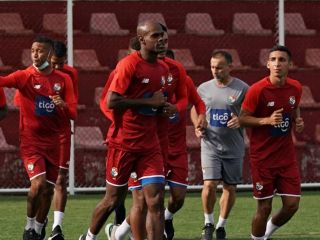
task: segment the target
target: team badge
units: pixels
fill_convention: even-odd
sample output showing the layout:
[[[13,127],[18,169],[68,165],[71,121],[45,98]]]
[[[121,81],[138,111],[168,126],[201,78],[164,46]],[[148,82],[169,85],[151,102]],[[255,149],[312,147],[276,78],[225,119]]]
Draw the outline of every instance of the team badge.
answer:
[[[227,99],[228,104],[232,104],[237,100],[236,96],[229,96]]]
[[[289,103],[290,105],[294,105],[296,101],[294,96],[290,96],[289,99]]]
[[[40,89],[41,87],[41,85],[39,84],[35,84],[34,87],[36,89]]]
[[[163,75],[161,78],[161,85],[164,86],[166,82],[165,77]]]
[[[257,190],[260,191],[263,189],[263,185],[261,183],[257,182],[255,187],[256,187]]]
[[[173,77],[172,74],[169,74],[169,75],[167,79],[168,83],[169,83],[173,81]]]
[[[30,163],[27,165],[28,171],[33,171],[34,167],[34,164],[32,163]]]
[[[117,168],[113,167],[111,170],[111,176],[115,177],[118,176],[118,172]]]
[[[61,84],[59,83],[55,83],[53,87],[53,89],[55,92],[59,92],[61,89]]]
[[[137,175],[136,172],[132,172],[130,175],[130,179],[131,178],[135,181],[139,180],[137,179]]]

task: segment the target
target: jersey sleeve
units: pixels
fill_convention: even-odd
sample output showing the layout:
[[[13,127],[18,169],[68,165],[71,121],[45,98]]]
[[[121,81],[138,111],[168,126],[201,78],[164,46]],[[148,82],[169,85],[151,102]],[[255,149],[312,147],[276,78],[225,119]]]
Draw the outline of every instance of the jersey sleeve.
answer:
[[[258,104],[259,98],[259,97],[261,90],[258,85],[252,85],[246,92],[246,94],[243,102],[241,108],[251,113],[255,112],[256,109]]]
[[[30,74],[28,71],[24,70],[19,70],[17,71],[12,73],[6,76],[0,76],[0,87],[4,87],[21,89],[25,85]]]
[[[0,108],[2,108],[6,106],[6,99],[3,88],[1,86],[0,89]]]
[[[205,114],[206,110],[206,107],[204,103],[200,97],[192,80],[191,77],[187,76],[186,81],[187,91],[188,95],[188,99],[189,103],[190,103],[195,106],[196,112],[199,114]]]
[[[108,118],[110,118],[110,109],[107,108],[107,94],[113,78],[115,73],[115,70],[113,70],[109,75],[107,79],[106,83],[103,89],[99,103],[100,109],[104,115]]]
[[[177,88],[175,89],[176,103],[177,104],[175,104],[179,112],[184,110],[185,109],[186,109],[188,102],[187,94],[186,81],[186,76],[187,78],[186,72],[183,66],[179,64],[178,66],[179,70],[179,83],[177,84]]]
[[[77,102],[75,97],[74,92],[73,86],[71,78],[67,75],[65,73],[65,85],[64,100],[67,106],[65,109],[64,109],[69,119],[76,119],[77,115]]]
[[[115,70],[115,73],[110,85],[109,91],[115,92],[121,95],[125,94],[131,82],[132,77],[134,73],[134,63],[129,59],[131,59],[129,54],[129,56],[118,63]]]

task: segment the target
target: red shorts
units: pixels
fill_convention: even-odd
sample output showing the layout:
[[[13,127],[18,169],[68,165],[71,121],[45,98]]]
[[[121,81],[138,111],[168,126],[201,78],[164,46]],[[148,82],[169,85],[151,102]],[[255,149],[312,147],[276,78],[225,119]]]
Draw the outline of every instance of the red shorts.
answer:
[[[150,183],[164,182],[164,173],[163,160],[160,148],[151,151],[143,152],[130,152],[122,150],[109,146],[107,155],[106,160],[106,180],[109,184],[117,186],[122,186],[127,185],[130,176],[132,172],[135,172],[138,180],[143,181],[142,185]]]
[[[35,144],[31,145],[22,143],[20,145],[20,154],[24,164],[26,170],[30,179],[31,180],[39,175],[46,174],[47,181],[55,185],[58,175],[59,171],[59,144],[51,146],[39,146]]]
[[[187,187],[188,181],[188,159],[186,151],[185,153],[169,154],[168,156],[168,160],[167,162],[165,172],[166,170],[166,182],[167,180],[169,186],[183,186]]]
[[[265,199],[273,197],[274,194],[281,195],[295,196],[299,197],[301,194],[301,189],[300,184],[301,182],[299,169],[297,163],[283,167],[275,168],[267,168],[251,166],[252,177],[254,198],[259,199]]]
[[[67,169],[69,168],[70,158],[71,139],[71,132],[69,131],[60,135],[60,140],[59,138],[60,144],[60,149],[59,166],[60,168]]]

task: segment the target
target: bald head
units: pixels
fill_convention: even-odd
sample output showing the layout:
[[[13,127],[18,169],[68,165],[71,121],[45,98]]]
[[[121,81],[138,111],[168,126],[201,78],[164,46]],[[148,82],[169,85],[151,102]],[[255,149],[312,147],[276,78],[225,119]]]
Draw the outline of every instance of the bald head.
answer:
[[[137,35],[142,37],[146,35],[152,30],[156,29],[157,28],[162,30],[162,28],[160,24],[159,23],[152,20],[147,20],[138,24],[137,29]]]

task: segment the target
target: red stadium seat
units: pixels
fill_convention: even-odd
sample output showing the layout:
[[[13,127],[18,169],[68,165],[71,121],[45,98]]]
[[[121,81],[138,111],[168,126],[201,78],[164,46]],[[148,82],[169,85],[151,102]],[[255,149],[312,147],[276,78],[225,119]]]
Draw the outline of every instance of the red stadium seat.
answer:
[[[60,13],[47,13],[43,15],[43,29],[46,31],[58,34],[66,34],[67,30],[67,18],[66,14]],[[80,30],[75,30],[74,28],[73,33],[75,34],[80,32]]]
[[[310,86],[303,85],[302,88],[302,94],[300,102],[300,107],[309,108],[320,108],[320,103],[315,101],[310,88],[308,87]]]
[[[160,13],[140,13],[138,17],[138,24],[147,20],[153,20],[162,24],[168,28],[168,32],[169,35],[173,35],[177,33],[178,32],[174,29],[169,29],[162,14]]]
[[[120,60],[128,55],[128,49],[119,49],[118,54],[118,61],[120,61]]]
[[[174,52],[175,58],[178,62],[182,63],[186,70],[200,70],[205,69],[203,68],[205,67],[196,65],[192,56],[190,49],[172,49]]]
[[[12,71],[13,69],[13,67],[8,65],[5,65],[2,60],[0,56],[0,71],[5,71],[3,72],[8,71]]]
[[[95,126],[76,126],[75,131],[75,148],[95,149],[100,150],[107,148],[104,144],[104,138],[102,133],[99,127]]]
[[[17,150],[17,147],[13,145],[9,145],[7,142],[2,129],[0,126],[0,151],[3,152]]]
[[[214,25],[213,24],[211,17],[208,13],[188,13],[186,16],[185,28],[185,32],[189,34],[193,34],[203,36],[219,36],[224,34],[224,30],[216,29]]]
[[[93,49],[75,49],[74,52],[74,67],[78,68],[79,70],[96,71],[105,71],[109,70],[109,67],[105,66],[101,66],[100,62],[99,61],[95,50]]]
[[[94,100],[94,104],[99,107],[100,103],[100,100],[102,92],[104,88],[102,87],[96,87],[95,90]]]
[[[250,35],[257,35],[261,36],[266,35],[271,35],[272,31],[268,29],[264,29],[261,24],[258,15],[255,13],[235,13],[233,19],[232,28],[233,26],[233,31],[234,33]]]
[[[303,18],[301,14],[302,13],[285,13],[285,31],[287,34],[298,35],[314,35],[316,34],[316,30],[312,29],[307,29]]]
[[[129,30],[123,29],[120,28],[118,21],[115,14],[113,13],[93,13],[91,14],[90,25],[90,32],[96,34],[100,34],[112,36],[125,36],[129,34]]]
[[[31,53],[31,49],[23,49],[22,51],[21,60],[22,66],[27,67],[31,66],[32,64]]]
[[[0,31],[3,31],[9,34],[29,34],[27,35],[33,34],[33,30],[29,29],[27,29],[24,27],[22,19],[19,13],[0,13]]]
[[[7,106],[9,110],[15,110],[19,109],[14,105],[14,98],[16,91],[16,89],[14,88],[8,88],[4,87],[3,90],[4,88],[4,94],[5,92]]]
[[[307,48],[305,54],[305,62],[306,66],[308,66],[320,68],[320,48]]]
[[[233,62],[232,64],[234,69],[241,70],[246,70],[252,68],[249,66],[243,65],[241,61],[237,50],[235,49],[214,49],[217,50],[222,50],[228,52],[230,54],[231,54]]]

